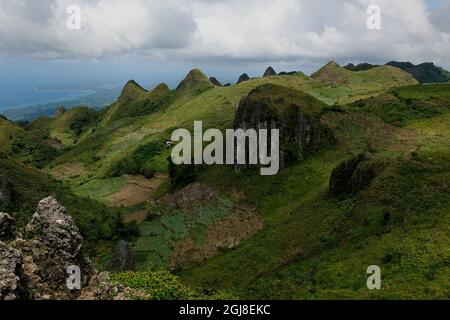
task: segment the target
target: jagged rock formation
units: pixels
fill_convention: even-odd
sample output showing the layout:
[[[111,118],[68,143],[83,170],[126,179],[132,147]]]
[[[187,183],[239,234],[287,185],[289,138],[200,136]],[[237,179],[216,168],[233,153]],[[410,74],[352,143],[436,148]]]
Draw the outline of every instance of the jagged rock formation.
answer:
[[[108,271],[114,272],[118,272],[135,271],[135,260],[133,252],[131,247],[129,243],[125,241],[120,241],[116,247],[109,262],[108,263],[106,269]]]
[[[222,86],[222,84],[214,77],[210,77],[209,80],[213,85],[218,86]]]
[[[334,169],[330,178],[329,194],[334,197],[341,198],[357,194],[369,185],[373,179],[375,179],[382,171],[384,167],[384,162],[373,159],[372,154],[365,152],[367,153],[361,153],[348,160],[344,161]]]
[[[83,253],[82,237],[71,216],[66,214],[66,209],[62,206],[53,197],[49,197],[40,201],[34,214],[25,229],[24,239],[16,239],[13,246],[21,252],[25,274],[28,279],[28,292],[34,299],[44,299],[56,296],[58,298],[65,298],[74,297],[77,293],[68,291],[66,281],[68,276],[67,271],[69,266],[78,266],[81,271],[81,285],[86,287],[91,277],[93,270],[90,262]]]
[[[250,78],[245,72],[244,74],[242,74],[239,78],[237,82],[237,84],[239,84],[243,82],[245,82],[251,79]]]
[[[11,202],[12,198],[12,194],[9,183],[8,182],[5,177],[1,176],[0,177],[0,204],[9,205]]]
[[[234,125],[235,129],[268,129],[270,134],[271,129],[280,129],[280,168],[284,168],[293,163],[303,158],[305,154],[319,149],[321,145],[332,140],[332,135],[329,129],[320,124],[319,118],[319,114],[324,104],[308,94],[295,90],[271,84],[267,84],[256,88],[250,92],[248,96],[242,99],[239,105],[235,118]]]
[[[277,74],[274,69],[270,66],[266,69],[266,70],[263,76],[264,77],[268,77],[277,75]]]
[[[17,233],[14,240],[8,242],[0,241],[0,300],[32,299],[36,300],[55,299],[107,299],[122,300],[136,298],[146,298],[145,294],[139,291],[126,288],[118,284],[111,283],[108,273],[98,273],[92,266],[88,258],[83,253],[83,239],[71,216],[66,213],[66,209],[62,206],[53,197],[49,197],[40,201],[36,211],[22,233]],[[67,288],[68,266],[76,266],[80,268],[81,274],[81,290],[71,290]],[[12,219],[9,215],[2,214],[0,220],[0,226],[4,226],[3,222]]]
[[[6,241],[11,240],[14,238],[15,230],[15,220],[7,213],[0,212],[0,241]]]
[[[22,260],[19,251],[13,248],[0,240],[0,300],[14,300],[19,298],[23,296],[23,278],[20,277],[23,275],[22,264]]]

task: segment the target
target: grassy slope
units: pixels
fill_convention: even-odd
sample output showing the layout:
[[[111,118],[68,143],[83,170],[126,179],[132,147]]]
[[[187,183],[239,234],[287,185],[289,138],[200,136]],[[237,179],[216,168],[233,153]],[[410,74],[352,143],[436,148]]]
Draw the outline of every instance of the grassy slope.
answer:
[[[86,107],[78,107],[69,110],[57,117],[50,118],[48,117],[40,117],[26,126],[27,130],[31,132],[46,136],[60,141],[65,147],[69,147],[81,141],[86,137],[93,133],[93,131],[98,122],[99,115],[94,111]]]
[[[323,101],[329,104],[337,102],[341,104],[349,103],[358,100],[358,98],[365,98],[373,96],[377,96],[388,88],[407,85],[414,85],[419,83],[410,74],[400,69],[389,66],[382,66],[363,71],[355,72],[347,70],[334,62],[330,62],[310,77],[316,81],[312,84],[312,88],[321,96]]]
[[[85,239],[88,250],[91,256],[96,254],[96,243],[103,240],[109,242],[126,235],[125,233],[121,234],[119,230],[122,226],[117,212],[108,209],[99,202],[92,200],[75,196],[71,191],[69,187],[60,182],[56,181],[50,176],[35,168],[24,164],[10,157],[6,158],[0,158],[0,175],[4,176],[9,181],[13,195],[13,203],[6,207],[2,207],[1,209],[14,215],[18,222],[18,226],[22,227],[28,222],[35,210],[37,203],[42,199],[50,195],[56,197],[60,203],[66,207],[69,213],[73,216]]]
[[[308,92],[320,100],[330,103],[350,101],[354,101],[373,93],[374,88],[365,81],[353,91],[354,83],[344,90],[336,87],[324,89],[327,85],[320,81],[309,78],[300,73],[288,76],[277,76],[255,79],[230,87],[213,87],[207,78],[199,70],[194,70],[185,79],[169,98],[166,107],[147,116],[133,117],[124,117],[110,122],[112,109],[107,111],[102,125],[95,132],[55,161],[54,166],[72,162],[80,162],[85,164],[87,169],[84,175],[76,179],[73,184],[79,185],[93,179],[103,179],[117,162],[128,157],[140,146],[156,141],[166,141],[170,139],[170,134],[174,128],[192,128],[194,120],[203,120],[205,127],[225,128],[230,126],[234,118],[235,110],[240,100],[256,87],[266,83],[272,83]],[[154,162],[154,168],[158,171],[165,171],[168,151],[161,154]],[[409,77],[396,83],[389,82],[383,89],[387,90],[393,86],[409,84],[413,80]],[[141,88],[139,95],[148,93]],[[375,89],[380,90],[380,84]],[[396,74],[397,69],[392,68]],[[390,68],[388,74],[393,71]],[[355,79],[355,83],[361,80]]]
[[[450,287],[449,266],[449,230],[450,199],[449,195],[450,167],[449,140],[450,128],[448,124],[450,113],[446,112],[441,116],[411,121],[404,125],[409,129],[413,129],[418,138],[419,147],[412,156],[407,146],[393,158],[384,174],[375,181],[370,188],[354,198],[341,202],[329,199],[326,194],[331,169],[359,147],[363,150],[367,142],[354,143],[359,139],[386,140],[397,131],[388,127],[382,132],[381,128],[367,136],[358,126],[344,127],[345,140],[351,140],[351,144],[341,143],[339,148],[322,152],[300,164],[289,169],[274,177],[261,177],[252,175],[236,177],[223,168],[212,169],[203,179],[207,183],[216,184],[225,189],[243,189],[248,198],[257,205],[267,221],[265,229],[236,249],[223,254],[194,269],[181,273],[182,278],[188,283],[233,290],[243,298],[283,298],[287,299],[346,298],[447,298]],[[379,265],[382,269],[384,290],[370,293],[365,286],[367,267],[373,264]],[[368,141],[372,145],[381,147],[376,151],[382,154],[389,154],[390,149]],[[401,151],[403,145],[399,139],[396,151]]]
[[[1,144],[0,155],[0,175],[7,180],[12,193],[12,203],[7,205],[0,202],[0,210],[11,213],[17,220],[18,227],[23,227],[29,220],[34,212],[38,202],[49,195],[55,196],[61,204],[67,207],[68,211],[73,216],[85,239],[89,254],[93,256],[97,254],[96,249],[98,241],[109,243],[122,236],[127,236],[127,230],[121,223],[118,212],[108,209],[99,202],[84,198],[78,197],[71,191],[70,187],[61,182],[55,180],[49,175],[38,169],[35,165],[45,165],[56,155],[54,149],[44,144],[41,135],[28,132],[8,121],[0,118],[0,140]]]
[[[448,290],[448,278],[445,273],[448,269],[448,186],[445,182],[448,175],[448,155],[440,145],[446,139],[432,134],[419,149],[417,159],[410,159],[410,144],[403,145],[401,135],[409,136],[409,131],[400,131],[392,127],[376,126],[371,130],[365,130],[373,121],[354,120],[367,118],[367,112],[351,118],[343,129],[345,138],[338,148],[326,150],[285,171],[274,177],[261,177],[247,172],[236,176],[227,168],[210,168],[201,179],[224,190],[244,190],[248,199],[257,205],[267,221],[265,229],[242,245],[182,274],[183,281],[204,287],[224,288],[238,292],[241,297],[260,298],[316,298],[369,297],[365,285],[365,268],[371,264],[379,264],[386,272],[386,289],[372,297],[419,297],[428,296],[445,297]],[[231,124],[237,104],[250,90],[264,83],[272,83],[306,91],[328,104],[354,102],[386,92],[396,86],[416,83],[410,78],[392,68],[375,69],[375,73],[366,73],[346,80],[348,84],[334,85],[327,80],[311,79],[301,74],[255,79],[232,87],[218,87],[193,93],[185,90],[173,99],[168,107],[148,116],[121,119],[108,124],[58,159],[56,163],[77,161],[85,163],[88,167],[86,174],[71,182],[78,185],[93,179],[108,184],[103,178],[112,164],[134,151],[138,146],[152,141],[168,139],[172,128],[191,127],[194,120],[203,120],[207,126],[223,128]],[[327,199],[326,192],[331,171],[341,160],[358,151],[367,150],[367,145],[391,159],[389,169],[369,190],[350,200],[339,202]],[[421,143],[427,138],[425,131],[439,119],[434,116],[426,120],[421,119],[404,125],[424,128],[418,136]],[[406,221],[399,219],[386,226],[382,222],[385,209],[406,214]],[[404,99],[410,98],[417,91],[413,88],[404,92]],[[399,75],[402,80],[398,82],[389,72]],[[408,108],[403,108],[403,116],[410,116]],[[432,149],[433,154],[426,154],[425,146]],[[424,190],[430,190],[430,197],[424,197]],[[374,74],[378,80],[374,84],[370,79]],[[437,160],[428,164],[427,156]],[[436,243],[435,247],[422,243]],[[414,265],[421,265],[419,270],[414,269]]]
[[[40,168],[44,167],[58,155],[58,151],[46,144],[42,134],[31,133],[5,119],[0,118],[0,155],[5,156],[13,156],[22,162],[36,166]]]

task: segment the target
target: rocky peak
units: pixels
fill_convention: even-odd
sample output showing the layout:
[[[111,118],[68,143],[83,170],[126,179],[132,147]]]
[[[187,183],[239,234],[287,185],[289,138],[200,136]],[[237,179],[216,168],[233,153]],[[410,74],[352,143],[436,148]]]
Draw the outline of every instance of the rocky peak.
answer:
[[[344,69],[338,64],[334,61],[331,61],[324,66],[316,72],[311,75],[311,78],[322,81],[333,83],[331,84],[341,85],[345,84],[348,80],[348,76],[349,70]]]
[[[216,86],[222,86],[222,84],[214,77],[210,77],[210,79],[209,79],[212,84]]]
[[[162,83],[158,85],[150,92],[154,95],[162,96],[165,95],[170,92],[170,90],[168,86],[164,83]]]
[[[15,234],[15,220],[7,213],[0,212],[0,241],[8,241],[13,239]]]
[[[237,82],[237,84],[248,81],[249,79],[250,81],[250,77],[245,73],[243,74],[239,77],[239,78]]]
[[[126,83],[126,84],[122,90],[121,94],[119,97],[119,102],[123,104],[136,99],[140,97],[143,93],[147,93],[147,90],[146,90],[139,85],[136,81],[132,80],[131,80]]]
[[[179,92],[189,91],[193,91],[195,93],[200,93],[209,89],[213,88],[214,86],[209,80],[203,72],[198,69],[192,69],[187,75],[179,85],[176,90]]]
[[[270,66],[266,69],[266,70],[263,76],[264,77],[268,77],[277,75],[277,74],[274,69]]]

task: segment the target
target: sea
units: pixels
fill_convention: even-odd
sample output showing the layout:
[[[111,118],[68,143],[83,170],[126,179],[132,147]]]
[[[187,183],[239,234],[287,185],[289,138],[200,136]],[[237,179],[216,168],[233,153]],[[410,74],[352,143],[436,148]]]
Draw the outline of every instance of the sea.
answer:
[[[68,88],[49,88],[42,89],[35,87],[2,86],[0,93],[0,111],[22,108],[38,105],[40,105],[62,101],[73,100],[94,94],[95,90]]]

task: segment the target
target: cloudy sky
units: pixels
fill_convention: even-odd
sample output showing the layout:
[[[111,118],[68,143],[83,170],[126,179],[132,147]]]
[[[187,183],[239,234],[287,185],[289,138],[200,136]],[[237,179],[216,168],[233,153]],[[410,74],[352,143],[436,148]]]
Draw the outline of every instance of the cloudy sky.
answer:
[[[0,62],[1,80],[20,83],[26,80],[38,84],[98,82],[123,82],[130,78],[149,84],[162,80],[174,85],[194,66],[223,81],[234,81],[240,73],[261,74],[265,66],[272,65],[279,71],[301,70],[310,73],[331,59],[341,63],[358,62],[384,63],[391,60],[419,62],[432,61],[450,70],[450,0],[182,0],[0,0]],[[380,6],[382,19],[380,31],[367,29],[367,8],[371,5]],[[71,17],[67,10],[72,4],[80,7],[81,29],[70,30],[67,25]]]

